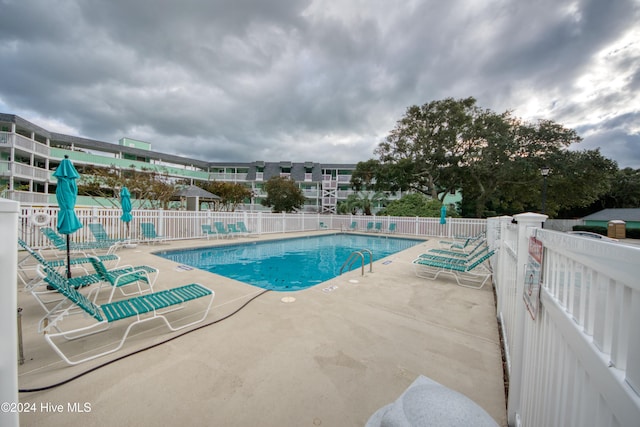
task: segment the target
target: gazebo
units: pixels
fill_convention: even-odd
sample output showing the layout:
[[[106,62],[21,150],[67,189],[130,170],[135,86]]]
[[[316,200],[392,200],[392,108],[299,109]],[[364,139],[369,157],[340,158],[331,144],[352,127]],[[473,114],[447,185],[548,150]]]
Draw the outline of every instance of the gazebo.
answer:
[[[220,197],[201,188],[194,185],[190,185],[181,189],[174,194],[174,198],[179,198],[181,201],[186,200],[186,209],[190,211],[199,211],[201,202],[211,202],[215,203],[222,199]]]

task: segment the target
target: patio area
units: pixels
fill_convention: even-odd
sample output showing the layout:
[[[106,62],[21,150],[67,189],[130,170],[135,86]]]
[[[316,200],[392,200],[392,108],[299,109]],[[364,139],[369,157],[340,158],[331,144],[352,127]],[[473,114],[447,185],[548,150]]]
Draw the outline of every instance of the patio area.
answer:
[[[99,368],[65,384],[42,391],[20,393],[20,402],[32,404],[36,411],[20,413],[21,426],[166,425],[301,426],[363,426],[375,410],[394,401],[421,374],[463,394],[485,409],[502,427],[507,425],[502,361],[494,295],[490,283],[479,291],[458,286],[448,276],[432,281],[416,277],[410,261],[437,244],[436,238],[374,263],[374,271],[361,276],[358,269],[307,290],[292,292],[265,292],[259,288],[199,270],[178,268],[178,264],[153,255],[153,251],[225,244],[226,240],[183,240],[119,250],[122,264],[151,265],[160,269],[156,290],[197,282],[216,292],[210,316],[198,326],[214,323],[190,333],[170,333],[162,322],[151,322],[137,327],[119,352],[76,366],[67,366],[37,333],[37,324],[44,312],[31,295],[18,286],[18,306],[22,308],[22,326],[25,363],[19,366],[19,388],[23,390],[39,388],[65,381],[94,368]],[[117,328],[68,345],[69,352],[84,352],[84,346],[111,344],[121,330]],[[292,237],[296,232],[233,240],[251,241]],[[121,357],[178,335],[183,336],[126,358]]]

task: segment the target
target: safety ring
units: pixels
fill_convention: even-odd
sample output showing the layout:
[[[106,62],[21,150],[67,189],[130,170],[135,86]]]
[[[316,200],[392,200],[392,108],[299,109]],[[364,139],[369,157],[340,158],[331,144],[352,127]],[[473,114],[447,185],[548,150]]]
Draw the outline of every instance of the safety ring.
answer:
[[[36,226],[41,227],[49,225],[51,218],[51,217],[48,213],[44,212],[36,212],[31,215],[30,219],[32,224]]]

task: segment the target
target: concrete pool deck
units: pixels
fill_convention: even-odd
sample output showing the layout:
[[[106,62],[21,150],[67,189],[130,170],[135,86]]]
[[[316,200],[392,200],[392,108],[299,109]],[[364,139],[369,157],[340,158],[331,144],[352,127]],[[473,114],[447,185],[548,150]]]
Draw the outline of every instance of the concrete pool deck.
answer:
[[[143,245],[118,251],[124,264],[157,266],[161,272],[155,285],[158,290],[196,282],[213,289],[216,294],[211,312],[201,325],[223,320],[129,357],[121,357],[185,332],[172,333],[159,321],[136,326],[121,351],[73,367],[64,363],[37,332],[37,322],[44,313],[33,297],[18,287],[18,301],[21,308],[25,363],[19,366],[19,386],[21,390],[38,388],[59,383],[112,360],[122,358],[56,388],[20,394],[20,403],[30,404],[35,411],[20,414],[20,426],[167,425],[254,426],[363,426],[375,411],[395,400],[421,374],[469,397],[487,411],[501,427],[507,425],[501,352],[493,292],[489,283],[481,291],[461,287],[445,275],[436,282],[416,277],[410,261],[438,243],[435,238],[374,263],[373,273],[356,270],[309,289],[295,292],[267,292],[246,284],[198,270],[183,270],[177,263],[152,255],[153,251],[229,243],[223,239],[175,241],[159,245]],[[115,342],[119,328],[65,345],[70,354]],[[296,236],[291,233],[235,239],[231,242],[263,240]],[[61,404],[62,412],[46,411]],[[187,307],[184,315],[193,314]],[[254,297],[245,307],[233,313]]]

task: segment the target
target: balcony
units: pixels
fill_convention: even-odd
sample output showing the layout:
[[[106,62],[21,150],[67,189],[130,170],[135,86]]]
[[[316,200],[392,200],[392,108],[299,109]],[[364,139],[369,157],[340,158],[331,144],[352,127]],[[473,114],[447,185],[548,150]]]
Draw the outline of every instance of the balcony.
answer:
[[[50,148],[46,145],[18,134],[4,132],[0,132],[0,147],[13,147],[19,150],[31,153],[35,153],[47,157],[50,155]]]
[[[45,205],[52,204],[52,201],[50,201],[50,197],[54,197],[53,204],[55,204],[55,195],[51,195],[43,193],[37,193],[25,191],[8,191],[8,190],[1,195],[8,199],[16,201],[26,205]]]
[[[23,179],[36,180],[44,182],[49,181],[52,171],[20,163],[3,161],[0,161],[0,175]]]
[[[247,173],[210,173],[209,178],[210,180],[227,182],[231,182],[246,181],[247,179]]]

